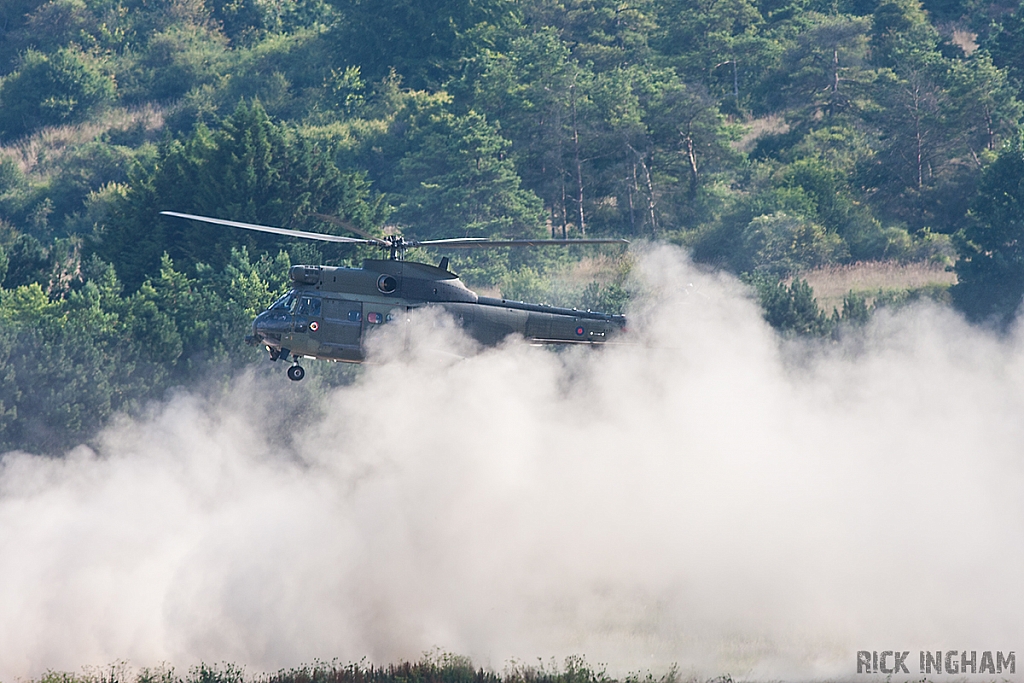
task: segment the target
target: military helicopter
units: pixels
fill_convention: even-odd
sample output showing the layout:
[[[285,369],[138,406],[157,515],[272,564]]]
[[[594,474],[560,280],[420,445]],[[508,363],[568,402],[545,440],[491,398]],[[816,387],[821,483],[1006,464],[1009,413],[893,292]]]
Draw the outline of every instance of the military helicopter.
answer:
[[[296,265],[289,270],[293,288],[254,319],[246,343],[268,347],[270,361],[292,361],[286,375],[293,381],[301,381],[306,373],[299,361],[304,358],[359,363],[366,359],[366,340],[373,330],[412,309],[428,306],[441,306],[479,343],[493,346],[510,334],[519,334],[532,343],[546,344],[603,343],[626,327],[624,316],[480,296],[466,287],[449,268],[449,257],[442,257],[438,266],[404,260],[406,249],[422,246],[441,248],[480,248],[591,244],[629,244],[624,239],[571,239],[493,240],[482,238],[462,238],[416,241],[397,235],[378,237],[361,231],[339,219],[315,213],[316,218],[339,224],[362,237],[356,238],[295,230],[162,210],[162,215],[303,239],[380,247],[388,258],[364,260],[361,268]]]

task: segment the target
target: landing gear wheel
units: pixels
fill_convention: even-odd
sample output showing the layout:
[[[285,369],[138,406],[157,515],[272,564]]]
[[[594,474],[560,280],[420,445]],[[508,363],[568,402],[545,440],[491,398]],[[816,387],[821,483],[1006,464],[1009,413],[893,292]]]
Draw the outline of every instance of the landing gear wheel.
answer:
[[[305,371],[300,365],[294,365],[288,368],[287,373],[288,378],[293,381],[301,381],[304,377]]]

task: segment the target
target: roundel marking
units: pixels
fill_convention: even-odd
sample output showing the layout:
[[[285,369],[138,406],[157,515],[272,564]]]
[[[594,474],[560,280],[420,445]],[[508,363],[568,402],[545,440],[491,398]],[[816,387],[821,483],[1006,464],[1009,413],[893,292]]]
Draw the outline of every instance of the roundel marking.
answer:
[[[585,332],[585,330],[583,326],[578,326],[575,331],[576,335],[579,336],[583,336]]]
[[[314,332],[316,332],[319,328],[319,323],[315,321],[311,321],[309,325],[309,329]]]

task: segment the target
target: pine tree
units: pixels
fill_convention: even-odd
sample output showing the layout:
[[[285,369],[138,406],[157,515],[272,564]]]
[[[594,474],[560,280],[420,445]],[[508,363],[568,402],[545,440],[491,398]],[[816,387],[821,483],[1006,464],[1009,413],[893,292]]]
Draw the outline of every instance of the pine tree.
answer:
[[[971,212],[972,223],[958,238],[960,257],[956,265],[958,283],[952,289],[953,302],[973,321],[991,321],[1004,327],[1011,321],[1024,297],[1024,138],[1019,138],[1001,152],[996,161],[985,169]]]

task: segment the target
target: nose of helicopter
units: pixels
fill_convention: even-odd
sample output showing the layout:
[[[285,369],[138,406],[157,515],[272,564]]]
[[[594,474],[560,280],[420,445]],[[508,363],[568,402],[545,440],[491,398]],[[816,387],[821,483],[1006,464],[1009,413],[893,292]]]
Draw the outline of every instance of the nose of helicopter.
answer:
[[[251,327],[251,334],[245,338],[252,344],[258,344],[266,340],[274,342],[279,340],[282,333],[290,331],[292,324],[291,316],[288,311],[270,309],[259,314],[253,321]]]
[[[250,328],[250,334],[246,335],[245,342],[250,345],[258,345],[263,340],[263,336],[261,333],[260,317],[264,314],[260,313],[252,322]]]

